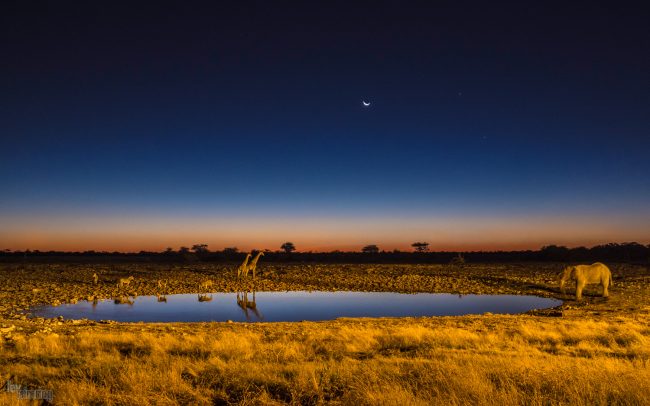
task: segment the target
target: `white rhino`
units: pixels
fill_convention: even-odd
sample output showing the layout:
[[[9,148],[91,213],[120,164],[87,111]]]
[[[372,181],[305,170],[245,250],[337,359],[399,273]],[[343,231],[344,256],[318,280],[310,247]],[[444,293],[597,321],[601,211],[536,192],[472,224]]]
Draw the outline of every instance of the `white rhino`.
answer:
[[[567,281],[571,280],[576,282],[576,288],[575,292],[576,298],[579,301],[582,297],[582,291],[586,284],[600,284],[603,288],[603,297],[608,297],[608,287],[613,285],[611,272],[607,266],[598,262],[591,265],[584,265],[568,266],[564,269],[560,283],[560,288],[564,293],[564,288]]]

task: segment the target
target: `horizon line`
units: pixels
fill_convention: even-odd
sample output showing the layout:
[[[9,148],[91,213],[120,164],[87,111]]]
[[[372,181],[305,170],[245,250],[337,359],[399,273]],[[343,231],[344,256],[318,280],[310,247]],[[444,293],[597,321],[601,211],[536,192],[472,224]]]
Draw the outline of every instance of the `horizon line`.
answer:
[[[318,254],[341,253],[363,253],[362,248],[371,245],[376,245],[379,249],[378,253],[392,253],[396,252],[403,253],[478,253],[501,252],[517,252],[540,251],[548,247],[556,247],[571,250],[583,248],[590,249],[611,245],[623,246],[626,245],[635,245],[643,247],[650,248],[650,244],[646,244],[642,242],[634,241],[615,242],[610,242],[588,245],[574,245],[570,246],[561,244],[546,244],[533,248],[514,248],[457,249],[448,248],[442,249],[430,249],[423,252],[419,252],[411,248],[407,250],[397,248],[387,249],[383,249],[376,244],[365,244],[360,248],[354,249],[350,248],[344,249],[318,250],[311,248],[300,250],[296,249],[293,253],[298,254]],[[132,250],[109,250],[85,249],[81,250],[33,249],[1,249],[0,253],[8,254],[25,253],[51,253],[74,254],[94,253],[99,254],[139,254],[146,253],[150,254],[181,253],[181,248],[187,248],[186,252],[193,253],[197,253],[191,247],[181,246],[175,250],[170,248],[149,250],[148,249]],[[222,253],[234,249],[236,253],[255,252],[260,252],[283,253],[282,249],[271,249],[267,248],[255,249],[240,249],[234,246],[213,250],[207,249],[204,253]]]

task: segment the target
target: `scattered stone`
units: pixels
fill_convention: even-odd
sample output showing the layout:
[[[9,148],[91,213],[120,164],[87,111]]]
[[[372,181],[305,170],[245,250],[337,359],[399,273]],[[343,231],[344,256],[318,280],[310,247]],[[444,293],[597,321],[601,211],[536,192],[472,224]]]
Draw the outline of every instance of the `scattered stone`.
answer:
[[[197,263],[189,265],[180,264],[114,265],[79,265],[39,264],[29,265],[29,272],[13,264],[5,264],[0,275],[0,320],[26,320],[40,327],[51,322],[22,315],[20,309],[28,310],[35,305],[57,305],[85,298],[90,301],[112,299],[118,294],[115,285],[116,279],[136,273],[135,286],[126,289],[141,296],[159,294],[158,279],[167,279],[167,294],[194,293],[198,283],[210,276],[215,282],[215,292],[234,292],[256,287],[258,291],[328,290],[384,291],[473,294],[521,294],[573,299],[569,296],[560,296],[557,285],[558,264],[515,265],[511,264],[469,264],[461,271],[448,265],[422,264],[389,265],[264,264],[264,272],[259,274],[257,280],[237,280],[232,268],[226,265]],[[645,267],[630,266],[625,268],[625,274],[615,274],[618,284],[613,287],[611,302],[600,301],[597,292],[590,292],[585,303],[576,303],[570,300],[566,315],[574,316],[584,311],[598,317],[607,317],[610,313],[623,311],[628,303],[644,303],[650,275]],[[538,315],[559,317],[563,315],[560,309]],[[102,276],[98,285],[90,283],[95,272]],[[631,306],[634,312],[650,312]]]
[[[100,320],[99,323],[102,324],[115,324],[116,322],[112,320]]]
[[[15,325],[11,325],[7,327],[4,327],[0,328],[0,333],[7,333],[13,331],[16,327]]]

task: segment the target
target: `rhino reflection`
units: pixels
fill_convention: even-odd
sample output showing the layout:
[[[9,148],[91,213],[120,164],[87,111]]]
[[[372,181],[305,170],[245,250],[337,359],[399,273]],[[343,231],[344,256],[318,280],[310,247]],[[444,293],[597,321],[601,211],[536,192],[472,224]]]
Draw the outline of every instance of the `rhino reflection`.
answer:
[[[238,292],[236,298],[237,304],[243,311],[245,315],[247,321],[250,321],[250,317],[249,310],[253,313],[258,320],[262,320],[263,316],[260,313],[257,308],[255,295],[256,293],[254,290],[252,293],[252,300],[249,300],[249,295],[248,297],[249,292]]]

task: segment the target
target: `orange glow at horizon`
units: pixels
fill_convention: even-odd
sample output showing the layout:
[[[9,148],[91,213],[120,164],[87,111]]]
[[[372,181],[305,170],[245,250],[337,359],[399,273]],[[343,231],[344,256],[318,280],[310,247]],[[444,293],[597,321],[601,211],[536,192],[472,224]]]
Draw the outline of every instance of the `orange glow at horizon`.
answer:
[[[156,251],[201,243],[207,244],[212,251],[228,247],[237,247],[241,250],[260,249],[278,250],[283,241],[293,241],[299,251],[330,251],[334,250],[355,251],[368,244],[376,244],[383,250],[411,250],[410,244],[415,241],[429,241],[431,250],[504,250],[537,249],[544,245],[590,246],[610,242],[634,241],[645,244],[650,243],[650,221],[637,219],[549,218],[448,218],[377,218],[345,219],[335,218],[235,219],[210,219],[132,218],[79,218],[31,219],[18,222],[4,219],[0,235],[0,249],[20,250],[103,251],[137,252],[141,250]]]

